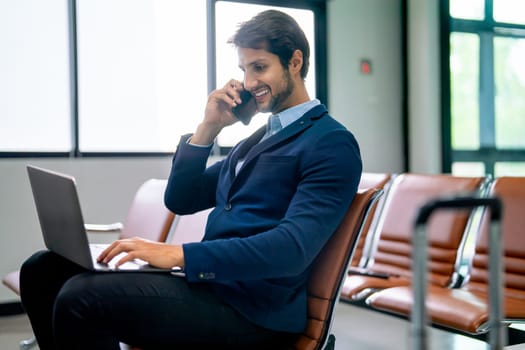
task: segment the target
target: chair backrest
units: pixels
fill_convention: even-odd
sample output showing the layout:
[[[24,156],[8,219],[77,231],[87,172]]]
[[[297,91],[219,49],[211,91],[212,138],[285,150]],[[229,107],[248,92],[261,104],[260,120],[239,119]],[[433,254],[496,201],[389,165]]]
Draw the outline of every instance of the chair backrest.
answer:
[[[499,198],[503,204],[503,217],[501,223],[503,268],[504,276],[504,296],[522,299],[525,304],[525,217],[524,213],[525,203],[525,177],[501,177],[494,180],[491,186],[490,194]],[[477,238],[470,274],[464,288],[471,290],[477,290],[486,292],[488,288],[489,249],[488,244],[489,222],[489,216],[486,211],[481,220],[480,233]]]
[[[120,238],[128,238],[136,236],[155,241],[163,242],[166,240],[175,216],[164,204],[164,196],[167,180],[161,179],[149,179],[142,184],[137,191],[129,208],[124,222],[124,226],[120,234]]]
[[[381,199],[377,201],[371,209],[358,241],[351,261],[350,266],[361,267],[365,266],[368,260],[375,232],[377,220],[381,211],[382,203],[385,196],[384,194]],[[393,177],[391,173],[381,173],[363,172],[361,178],[359,185],[359,189],[364,189],[373,188],[382,189],[386,195],[388,189],[388,185]]]
[[[172,230],[167,240],[171,244],[179,245],[184,243],[200,241],[204,235],[208,216],[213,208],[212,208],[187,215],[178,215],[172,227]]]
[[[378,228],[377,240],[367,267],[373,271],[387,273],[408,278],[412,275],[411,265],[413,224],[419,208],[425,203],[437,197],[449,195],[479,191],[484,181],[485,177],[462,177],[443,174],[430,175],[410,173],[404,173],[397,176],[391,186],[383,208],[382,215]],[[428,259],[429,272],[428,281],[437,285],[446,286],[454,283],[461,260],[461,249],[466,237],[465,233],[468,227],[470,211],[441,211],[432,216],[427,226],[428,242]]]
[[[314,262],[308,284],[308,322],[304,333],[299,337],[294,346],[295,350],[308,350],[321,349],[328,337],[335,307],[338,301],[340,289],[344,280],[349,263],[357,240],[372,206],[382,193],[380,189],[371,188],[366,190],[359,190],[345,216],[335,232],[325,245]]]

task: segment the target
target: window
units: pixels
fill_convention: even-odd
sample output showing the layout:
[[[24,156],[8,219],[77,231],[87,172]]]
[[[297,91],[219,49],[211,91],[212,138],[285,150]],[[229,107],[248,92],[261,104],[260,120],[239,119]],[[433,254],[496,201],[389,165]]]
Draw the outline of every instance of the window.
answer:
[[[313,49],[325,34],[325,3],[319,0],[305,1],[294,0],[249,2],[235,1],[198,0],[185,2],[166,0],[48,0],[45,6],[36,0],[22,0],[0,3],[0,22],[5,29],[0,34],[0,44],[6,54],[0,56],[0,119],[0,156],[59,156],[152,155],[173,153],[181,134],[193,132],[203,115],[208,92],[241,73],[237,66],[237,56],[226,41],[240,21],[248,19],[257,12],[274,5],[291,14],[306,29],[312,50],[311,68],[307,80],[312,99],[317,96],[326,102],[326,85],[317,86],[316,81],[326,82],[326,68],[318,69],[316,65],[319,53]],[[228,148],[265,121],[264,116],[248,127],[238,125],[221,134],[218,139],[219,146]]]
[[[233,46],[227,44],[227,40],[231,37],[236,30],[239,23],[248,19],[260,12],[268,9],[272,7],[264,5],[238,3],[227,1],[216,1],[216,28],[217,72],[216,86],[221,86],[227,81],[232,78],[242,81],[243,77],[242,73],[238,67],[238,61],[237,54]],[[293,17],[299,24],[305,33],[311,46],[310,67],[306,80],[307,88],[310,98],[316,98],[315,81],[314,14],[312,10],[300,9],[285,7],[273,7],[287,13]],[[248,126],[238,123],[228,128],[224,129],[218,137],[218,144],[222,147],[231,147],[267,122],[268,113],[263,115],[256,115]]]
[[[443,167],[444,171],[460,175],[477,175],[490,174],[495,176],[510,175],[525,175],[525,89],[525,35],[525,2],[518,0],[452,0],[444,2],[445,32],[442,48],[446,54],[443,61],[444,73],[443,85],[444,91],[443,116],[444,120]]]
[[[522,0],[493,0],[493,9],[494,19],[496,22],[507,23],[521,24],[521,25],[525,24],[525,6]]]
[[[494,73],[495,87],[496,91],[495,96],[495,143],[498,148],[509,149],[525,149],[525,38],[499,37],[494,38]]]
[[[182,134],[193,132],[202,115],[207,93],[206,20],[206,3],[202,1],[181,2],[165,0],[78,0],[77,4],[79,112],[79,152],[169,152],[174,150]]]
[[[451,44],[450,64],[451,78],[451,83],[452,135],[452,145],[454,149],[478,149],[479,147],[479,80],[479,36],[469,33],[452,33],[450,38]]]
[[[450,16],[455,18],[477,20],[483,20],[485,12],[484,9],[484,0],[450,0]]]
[[[71,108],[69,91],[70,71],[69,73],[67,3],[61,0],[41,1],[37,0],[0,1],[0,45],[1,49],[0,66],[0,152],[14,153],[41,152],[68,152],[72,149],[71,124]]]

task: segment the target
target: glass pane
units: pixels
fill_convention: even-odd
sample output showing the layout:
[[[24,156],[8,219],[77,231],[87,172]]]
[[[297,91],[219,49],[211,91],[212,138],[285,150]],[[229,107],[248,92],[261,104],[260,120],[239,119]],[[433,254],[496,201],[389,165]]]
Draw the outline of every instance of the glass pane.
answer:
[[[206,1],[183,2],[167,0],[78,0],[79,107],[79,140],[80,150],[85,152],[124,151],[149,152],[174,151],[180,135],[194,131],[202,116],[207,98],[206,19]]]
[[[508,38],[496,37],[494,41],[495,89],[496,131],[496,148],[525,149],[525,43],[525,39]]]
[[[498,177],[503,176],[525,176],[525,162],[496,162],[495,165],[494,172],[494,176]]]
[[[521,0],[493,0],[493,12],[494,20],[498,22],[510,23],[519,24],[525,24],[525,1]]]
[[[71,132],[70,90],[67,1],[59,0],[42,1],[38,0],[19,0],[15,1],[0,1],[0,151],[5,152],[68,152],[72,149]]]
[[[452,149],[479,149],[479,36],[475,34],[463,33],[452,33],[450,39],[451,50],[450,57],[451,87],[451,125]]]
[[[229,79],[233,78],[242,81],[243,77],[242,71],[238,67],[238,56],[235,48],[227,42],[237,29],[239,23],[248,20],[258,13],[265,10],[273,8],[285,12],[293,17],[299,24],[305,33],[310,45],[310,64],[308,74],[306,78],[306,85],[310,98],[315,98],[315,79],[314,16],[313,12],[309,10],[280,7],[238,3],[223,1],[216,2],[216,41],[217,77],[216,86],[223,86]],[[254,131],[267,122],[268,113],[260,113],[252,119],[251,123],[247,126],[241,123],[237,123],[223,130],[219,135],[217,139],[218,144],[225,147],[232,146],[242,139],[248,136]]]
[[[484,12],[485,0],[450,0],[449,8],[450,10],[450,16],[455,18],[477,20],[484,20]]]
[[[484,163],[478,162],[452,162],[452,174],[456,176],[470,176],[474,177],[479,176],[485,176],[485,167]]]

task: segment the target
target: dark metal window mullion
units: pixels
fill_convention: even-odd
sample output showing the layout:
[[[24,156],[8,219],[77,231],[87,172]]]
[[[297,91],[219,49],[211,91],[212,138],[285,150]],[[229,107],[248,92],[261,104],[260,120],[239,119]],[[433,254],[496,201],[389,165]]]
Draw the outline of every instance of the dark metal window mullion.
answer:
[[[485,22],[490,28],[490,30],[483,30],[479,32],[480,40],[479,67],[480,71],[479,92],[479,127],[480,149],[484,149],[495,150],[495,99],[494,58],[493,5],[493,0],[486,0],[485,5]],[[494,166],[497,159],[494,156],[485,158],[485,172],[489,174],[494,174]]]
[[[449,4],[449,0],[444,0],[440,2],[440,46],[441,50],[440,54],[441,70],[441,116],[442,148],[441,171],[445,173],[451,173],[454,158],[451,140],[451,134],[452,130],[451,123],[451,80],[450,57],[450,37],[452,29],[452,20],[450,16]]]
[[[479,67],[480,71],[479,92],[479,127],[480,149],[495,149],[495,94],[494,71],[494,36],[492,32],[484,31],[480,33],[480,54]],[[493,175],[494,169],[495,159],[491,157],[485,160],[485,172]]]
[[[495,147],[495,108],[494,65],[494,54],[493,33],[487,32],[480,32],[480,54],[479,67],[480,71],[479,82],[479,95],[480,143],[480,148],[486,148]]]
[[[78,75],[77,38],[77,0],[68,0],[68,29],[69,51],[69,66],[70,96],[70,107],[71,129],[71,149],[69,153],[70,157],[80,157],[79,140],[79,121],[78,98]]]

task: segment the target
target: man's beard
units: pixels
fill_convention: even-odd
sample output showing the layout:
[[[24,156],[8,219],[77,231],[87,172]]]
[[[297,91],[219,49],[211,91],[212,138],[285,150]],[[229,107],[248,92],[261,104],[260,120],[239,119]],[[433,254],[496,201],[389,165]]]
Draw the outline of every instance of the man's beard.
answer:
[[[277,94],[272,96],[268,107],[268,111],[273,113],[278,110],[283,110],[282,106],[285,101],[290,97],[294,89],[294,82],[290,79],[290,75],[288,69],[285,69],[283,73],[283,80],[286,86],[284,90]]]

